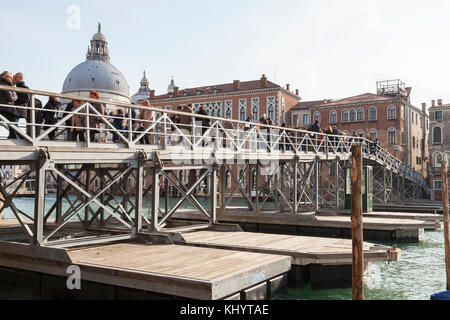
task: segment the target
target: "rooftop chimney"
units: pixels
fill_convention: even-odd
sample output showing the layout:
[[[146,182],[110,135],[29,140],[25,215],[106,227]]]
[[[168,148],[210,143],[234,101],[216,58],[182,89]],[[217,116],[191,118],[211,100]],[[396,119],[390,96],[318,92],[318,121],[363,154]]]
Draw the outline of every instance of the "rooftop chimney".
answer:
[[[295,95],[298,96],[299,96],[299,89],[296,89],[295,91]]]
[[[289,91],[290,91],[290,84],[286,84],[286,90]]]
[[[260,85],[261,88],[266,88],[267,86],[267,78],[264,73],[261,78]]]
[[[150,90],[150,97],[151,99],[155,98],[155,90]]]
[[[174,87],[174,96],[178,96],[179,94],[179,87]]]
[[[406,87],[405,89],[407,94],[406,98],[409,103],[411,102],[410,100],[410,96],[412,88],[413,87]]]
[[[240,80],[234,80],[233,85],[233,89],[234,91],[238,91],[240,88]]]
[[[432,107],[435,107],[435,100],[432,100]]]
[[[426,111],[426,103],[422,103],[422,111],[425,115]]]
[[[438,106],[442,106],[442,99],[439,99],[437,100]]]

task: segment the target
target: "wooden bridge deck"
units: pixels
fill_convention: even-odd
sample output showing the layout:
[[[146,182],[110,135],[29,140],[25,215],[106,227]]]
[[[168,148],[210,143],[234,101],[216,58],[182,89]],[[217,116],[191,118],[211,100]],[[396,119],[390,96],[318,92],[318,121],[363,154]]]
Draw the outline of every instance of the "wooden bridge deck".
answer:
[[[284,235],[241,232],[202,231],[197,231],[193,232],[182,233],[181,236],[189,245],[204,247],[273,254],[291,256],[293,265],[302,266],[313,264],[327,265],[352,264],[352,241],[345,239],[322,238],[314,237]],[[389,247],[379,246],[366,242],[364,244],[364,258],[366,262],[381,261],[397,261],[400,257],[400,250]]]
[[[97,266],[106,271],[126,271],[132,279],[122,279],[118,285],[129,286],[128,282],[133,283],[132,287],[150,291],[197,299],[221,299],[290,271],[290,259],[284,256],[255,253],[248,253],[226,250],[169,245],[116,244],[78,250],[72,250],[68,252],[70,257],[75,263],[90,266]],[[110,278],[113,282],[117,280]]]
[[[168,298],[173,297],[208,300],[226,299],[231,296],[240,297],[240,293],[262,287],[265,299],[267,287],[271,281],[284,275],[291,269],[291,259],[285,256],[206,248],[200,248],[167,244],[124,243],[108,244],[91,247],[68,249],[36,247],[27,244],[0,242],[0,281],[16,270],[31,272],[46,292],[51,292],[55,298],[58,294],[65,296],[71,294],[65,285],[68,276],[67,267],[74,264],[80,267],[81,280],[109,285],[112,291],[116,288],[128,288],[148,292],[154,295],[163,295]],[[56,283],[43,283],[50,275],[59,277]],[[75,293],[83,297],[83,292]]]
[[[237,208],[232,210],[228,210],[217,215],[219,222],[239,224],[245,231],[253,232],[276,233],[295,235],[299,235],[346,238],[351,237],[351,221],[350,217],[342,216],[316,216],[313,214],[298,214],[282,213],[270,210],[257,213],[240,208]],[[410,219],[400,219],[373,217],[364,216],[363,221],[363,226],[366,240],[373,241],[396,241],[417,242],[422,238],[424,230],[433,230],[440,229],[440,225],[432,221],[425,221]],[[179,220],[201,221],[205,220],[203,215],[196,211],[190,210],[180,210],[172,217]]]
[[[439,222],[444,220],[443,215],[439,214],[424,213],[404,212],[388,212],[376,211],[372,212],[364,213],[363,216],[369,218],[397,219],[402,220],[415,220],[433,222]],[[339,215],[348,216],[350,215],[350,210],[346,210],[341,212],[340,210]]]

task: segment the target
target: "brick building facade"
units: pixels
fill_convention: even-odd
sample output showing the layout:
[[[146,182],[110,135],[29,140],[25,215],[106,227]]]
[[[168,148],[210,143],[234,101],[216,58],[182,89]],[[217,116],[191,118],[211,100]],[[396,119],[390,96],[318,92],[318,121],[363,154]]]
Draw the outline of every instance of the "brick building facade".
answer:
[[[289,110],[300,101],[297,89],[295,93],[290,91],[289,84],[285,88],[270,81],[263,75],[260,80],[244,81],[235,80],[234,82],[220,85],[213,85],[179,90],[172,82],[168,89],[168,93],[161,95],[155,95],[155,91],[151,89],[149,100],[152,106],[161,108],[174,110],[178,105],[186,105],[190,103],[194,106],[194,111],[198,111],[201,106],[205,106],[210,116],[227,117],[231,119],[245,121],[247,117],[250,113],[254,114],[254,120],[259,119],[264,113],[273,120],[275,125],[280,125],[286,121],[286,115]]]
[[[442,193],[442,189],[441,162],[446,160],[448,169],[450,166],[450,137],[446,135],[450,130],[450,104],[442,104],[442,100],[438,99],[437,105],[433,99],[430,111],[430,125],[429,140],[430,168],[430,184],[432,200],[441,201],[443,200]]]
[[[425,177],[428,177],[428,164],[429,160],[428,143],[428,133],[429,119],[424,105],[421,110],[410,103],[411,88],[405,88],[403,83],[397,80],[377,83],[377,94],[368,93],[337,100],[325,100],[301,102],[292,108],[288,117],[291,125],[297,124],[306,129],[313,121],[318,120],[322,128],[329,126],[337,126],[339,130],[348,135],[356,134],[363,137],[378,138],[381,145],[392,154]]]

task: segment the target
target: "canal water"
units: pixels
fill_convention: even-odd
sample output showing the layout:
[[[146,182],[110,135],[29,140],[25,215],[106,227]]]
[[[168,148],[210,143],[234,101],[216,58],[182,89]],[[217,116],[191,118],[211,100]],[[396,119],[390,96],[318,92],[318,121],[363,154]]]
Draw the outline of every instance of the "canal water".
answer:
[[[385,243],[379,244],[390,246],[396,244],[401,250],[401,257],[400,261],[390,263],[384,262],[374,262],[365,276],[365,300],[429,300],[432,293],[446,290],[446,284],[444,248],[444,232],[440,231],[429,231],[425,232],[423,240],[418,243],[407,244]],[[352,288],[340,289],[313,290],[308,286],[301,288],[289,288],[287,294],[279,297],[280,300],[352,300]],[[14,202],[18,208],[28,214],[32,215],[35,200],[31,198],[15,198]],[[46,210],[50,209],[55,200],[54,195],[46,195]],[[9,209],[4,212],[4,218],[13,218],[13,213]],[[187,208],[194,208],[187,200],[182,207]],[[208,201],[201,201],[203,206],[207,207]],[[170,203],[175,203],[178,199],[171,199]],[[164,206],[164,200],[160,204]],[[63,206],[69,206],[65,202]],[[147,208],[149,204],[145,203]]]

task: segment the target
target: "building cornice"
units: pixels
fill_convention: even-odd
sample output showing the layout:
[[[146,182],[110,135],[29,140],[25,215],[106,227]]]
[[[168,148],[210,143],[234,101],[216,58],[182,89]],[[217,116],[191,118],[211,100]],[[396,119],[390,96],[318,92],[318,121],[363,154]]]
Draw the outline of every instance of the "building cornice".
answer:
[[[270,88],[266,88],[250,90],[237,91],[233,91],[225,93],[221,93],[201,95],[176,96],[169,98],[160,99],[150,98],[149,101],[153,104],[169,102],[177,101],[194,100],[210,100],[211,98],[216,99],[231,97],[245,95],[251,95],[265,93],[269,93],[273,92],[275,93],[281,91],[294,97],[297,99],[301,99],[301,98],[284,89],[280,87],[274,87]]]
[[[312,106],[311,109],[332,109],[337,108],[354,107],[371,105],[380,104],[392,103],[399,102],[403,102],[402,100],[398,99],[390,99],[392,100],[375,101],[361,102],[346,104],[323,105],[316,106]]]

